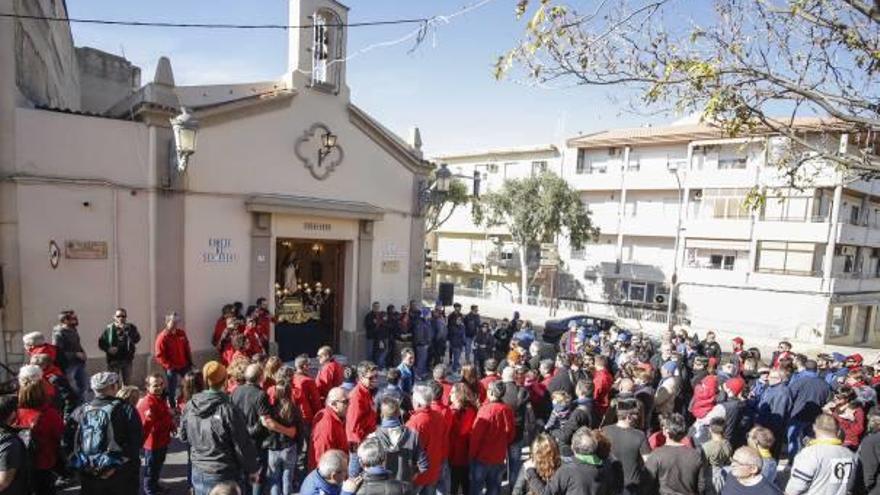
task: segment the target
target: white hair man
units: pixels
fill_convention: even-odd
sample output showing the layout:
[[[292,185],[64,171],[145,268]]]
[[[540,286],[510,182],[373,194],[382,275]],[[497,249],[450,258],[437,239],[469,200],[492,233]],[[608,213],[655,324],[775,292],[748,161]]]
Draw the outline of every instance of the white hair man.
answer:
[[[311,445],[308,451],[308,463],[309,469],[314,469],[318,466],[318,462],[326,451],[335,450],[348,451],[349,444],[346,436],[344,420],[349,402],[345,390],[340,387],[329,389],[326,399],[324,408],[316,414],[311,433]]]
[[[353,495],[360,485],[361,479],[355,478],[346,480],[348,461],[348,456],[341,450],[332,449],[325,452],[321,455],[317,466],[304,480],[299,491],[299,495]]]
[[[413,389],[412,401],[414,410],[406,426],[415,432],[428,457],[428,469],[412,478],[412,483],[417,493],[430,494],[434,493],[441,476],[448,452],[449,427],[441,415],[430,406],[435,398],[434,390],[428,385],[416,385]]]
[[[754,494],[779,493],[779,489],[768,480],[762,476],[763,460],[759,452],[752,447],[744,446],[736,450],[731,459],[730,476],[725,483],[725,492],[747,495]]]
[[[394,475],[385,468],[386,452],[380,441],[375,438],[368,438],[358,447],[357,454],[360,465],[364,468],[363,482],[356,492],[357,495],[371,495],[375,494],[390,495],[404,495],[410,493],[410,487],[409,483],[395,479]]]

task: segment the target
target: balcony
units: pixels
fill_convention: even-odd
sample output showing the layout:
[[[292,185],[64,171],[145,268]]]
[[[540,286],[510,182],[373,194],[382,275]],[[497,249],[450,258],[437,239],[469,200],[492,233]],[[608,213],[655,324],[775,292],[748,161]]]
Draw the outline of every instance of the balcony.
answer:
[[[876,226],[866,225],[856,225],[848,223],[841,223],[837,232],[837,236],[836,243],[841,244],[875,247],[880,247],[880,230]]]

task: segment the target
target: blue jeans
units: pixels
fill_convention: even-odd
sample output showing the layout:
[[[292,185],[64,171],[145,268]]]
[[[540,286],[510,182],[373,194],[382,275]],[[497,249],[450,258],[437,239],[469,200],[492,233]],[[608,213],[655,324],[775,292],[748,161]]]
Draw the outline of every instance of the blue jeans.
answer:
[[[415,348],[416,360],[416,367],[415,371],[417,379],[422,379],[428,375],[428,363],[430,346],[426,345],[420,345]]]
[[[153,495],[159,492],[159,480],[163,466],[165,462],[167,451],[167,447],[153,450],[144,449],[144,464],[143,487],[145,495]]]
[[[451,371],[456,374],[461,368],[461,355],[463,351],[463,347],[454,347],[450,346],[449,355],[450,353]]]
[[[176,410],[176,403],[177,389],[180,381],[183,375],[182,373],[174,371],[166,370],[165,374],[166,378],[166,392],[169,404],[172,410]]]
[[[192,484],[194,495],[209,495],[212,489],[217,485],[223,482],[233,482],[241,484],[241,480],[237,479],[234,475],[226,474],[215,474],[202,472],[195,468],[192,469]],[[242,493],[244,493],[244,489],[242,489]]]
[[[439,495],[450,495],[451,491],[451,473],[449,465],[448,460],[444,460],[443,465],[441,469],[441,475],[436,485],[436,493]]]
[[[465,337],[465,343],[464,347],[465,359],[466,363],[471,364],[475,363],[474,362],[473,347],[473,343],[474,339],[473,338]],[[483,370],[478,370],[481,371]]]
[[[792,420],[787,429],[787,450],[789,459],[793,459],[802,447],[804,438],[811,429],[811,425],[808,423],[795,420]]]
[[[296,446],[291,446],[281,450],[268,450],[267,477],[267,483],[270,488],[270,495],[291,495],[295,493],[294,486],[294,477],[297,461],[297,450]]]
[[[470,495],[481,495],[485,487],[486,495],[497,495],[500,493],[503,471],[504,473],[504,464],[492,465],[484,464],[478,461],[472,461],[470,465]]]
[[[257,483],[250,483],[248,480],[248,484],[251,488],[252,495],[262,495],[264,486],[268,459],[268,450],[264,449],[257,449],[257,454],[258,472],[259,474]]]
[[[522,439],[513,442],[508,448],[508,477],[509,483],[515,483],[522,465],[522,448],[523,440]]]
[[[419,487],[418,486],[414,487],[414,491],[415,495],[436,495],[437,491],[437,485],[427,485]]]
[[[380,349],[378,341],[374,341],[374,345],[373,352],[374,362],[380,369],[384,369],[388,367],[387,360],[389,356],[388,342],[383,342],[382,344],[384,347]]]
[[[67,378],[69,383],[79,396],[81,401],[86,402],[90,391],[89,382],[84,363],[77,363],[75,364],[70,364],[65,372]]]

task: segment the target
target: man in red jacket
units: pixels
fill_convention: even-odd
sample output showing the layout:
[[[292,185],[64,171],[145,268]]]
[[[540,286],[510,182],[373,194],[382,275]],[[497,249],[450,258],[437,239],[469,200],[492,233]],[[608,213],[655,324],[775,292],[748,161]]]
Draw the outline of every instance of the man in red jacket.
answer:
[[[378,382],[378,367],[370,361],[362,361],[357,367],[358,383],[349,393],[350,404],[346,416],[346,435],[350,447],[349,452],[355,453],[358,445],[371,433],[376,429],[378,422],[378,416],[374,406],[372,394],[376,390]]]
[[[318,461],[325,452],[332,450],[340,450],[346,453],[349,449],[344,422],[349,401],[346,397],[346,393],[342,388],[338,387],[330,390],[327,396],[325,408],[318,412],[315,417],[311,435],[311,447],[308,453],[308,471],[314,470],[318,466]]]
[[[480,407],[473,427],[469,449],[469,456],[472,461],[470,472],[470,493],[480,494],[485,487],[486,495],[498,495],[501,488],[501,480],[508,447],[515,437],[516,429],[513,411],[501,401],[506,388],[502,382],[496,381],[489,386],[487,392],[488,402]]]
[[[298,451],[301,455],[305,454],[310,447],[308,441],[315,415],[320,411],[322,405],[315,380],[308,374],[309,366],[309,359],[307,355],[301,355],[294,360],[294,365],[295,373],[293,377],[293,381],[294,395],[299,399],[295,401],[299,406],[302,418],[302,433],[298,436],[300,437]]]
[[[329,391],[333,388],[338,387],[342,384],[344,372],[343,367],[334,359],[332,348],[328,346],[322,346],[317,353],[317,357],[320,365],[320,369],[316,378],[316,383],[319,395],[322,401],[326,398]]]
[[[145,464],[143,479],[143,487],[145,495],[151,495],[164,493],[159,484],[160,475],[164,464],[171,435],[174,428],[172,412],[167,402],[163,397],[165,389],[165,377],[159,373],[153,373],[147,377],[145,384],[147,394],[137,403],[137,408],[143,427],[144,439],[143,443]]]
[[[412,401],[414,410],[406,426],[417,433],[420,443],[427,454],[429,466],[427,471],[417,474],[412,481],[414,488],[417,493],[431,494],[435,493],[448,452],[449,431],[444,420],[439,413],[431,409],[431,405],[434,401],[434,393],[428,385],[416,385],[413,390]]]
[[[176,409],[176,394],[179,381],[192,367],[192,359],[190,346],[184,329],[179,326],[180,318],[176,312],[171,312],[166,317],[166,322],[165,326],[158,336],[155,345],[155,357],[159,364],[164,368],[167,382],[167,393],[168,401],[172,409]]]
[[[613,376],[607,369],[608,366],[607,357],[600,355],[595,357],[594,364],[595,369],[593,374],[594,392],[594,407],[597,418],[603,418],[610,405],[612,388],[614,380]]]
[[[63,376],[63,373],[58,365],[57,357],[58,351],[56,346],[45,342],[45,338],[41,332],[32,332],[23,336],[23,344],[24,348],[27,353],[29,358],[41,354],[47,355],[51,358],[51,362],[44,368],[44,376],[55,375]]]

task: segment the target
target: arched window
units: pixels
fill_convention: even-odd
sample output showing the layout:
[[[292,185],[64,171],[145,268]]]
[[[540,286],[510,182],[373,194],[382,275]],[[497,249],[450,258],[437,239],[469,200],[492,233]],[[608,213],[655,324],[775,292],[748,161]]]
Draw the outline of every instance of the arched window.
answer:
[[[334,12],[327,10],[321,10],[314,13],[313,20],[312,73],[311,81],[313,86],[334,91],[338,90],[339,84],[339,77],[343,61],[342,46],[342,31],[341,20]]]

